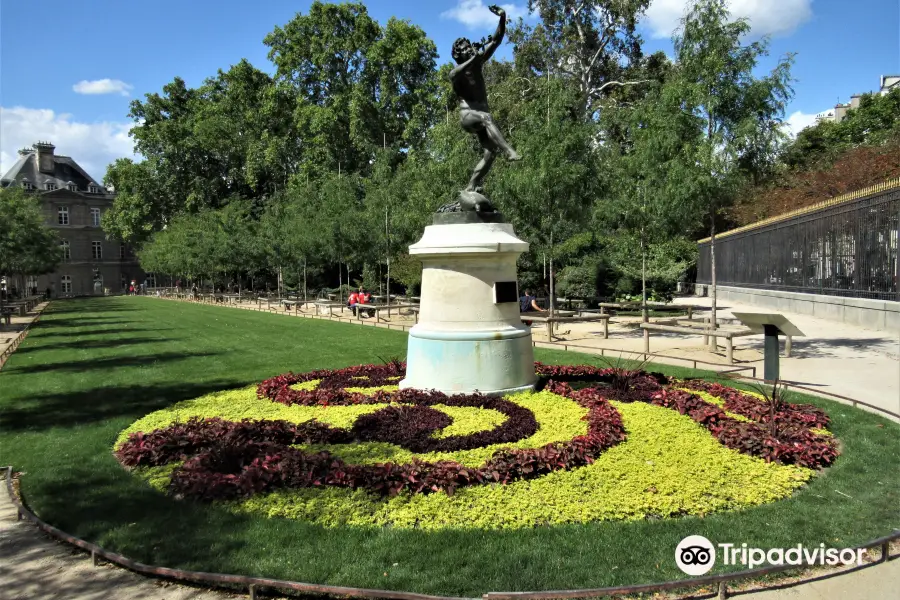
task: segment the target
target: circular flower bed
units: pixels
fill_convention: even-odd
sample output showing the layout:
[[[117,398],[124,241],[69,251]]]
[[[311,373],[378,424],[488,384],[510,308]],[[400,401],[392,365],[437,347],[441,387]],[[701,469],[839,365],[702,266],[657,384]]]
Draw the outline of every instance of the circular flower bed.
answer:
[[[327,525],[390,525],[406,527],[519,527],[539,524],[700,514],[758,504],[785,497],[837,457],[837,444],[827,430],[828,416],[815,407],[777,402],[702,380],[677,381],[658,374],[589,367],[535,365],[540,378],[537,391],[502,398],[395,389],[405,370],[402,363],[277,376],[251,388],[214,394],[151,414],[125,430],[116,445],[116,456],[127,467],[134,468],[155,485],[177,496],[209,501],[227,501],[236,510],[299,518]]]

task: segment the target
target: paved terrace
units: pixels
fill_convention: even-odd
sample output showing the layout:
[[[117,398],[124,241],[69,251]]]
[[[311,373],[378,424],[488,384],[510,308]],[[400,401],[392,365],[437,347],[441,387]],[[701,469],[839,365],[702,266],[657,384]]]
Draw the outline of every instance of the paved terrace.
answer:
[[[793,322],[807,336],[794,338],[791,359],[783,356],[784,339],[781,339],[780,374],[785,381],[860,400],[900,414],[900,331],[871,330],[801,314],[781,313]],[[591,348],[606,348],[605,354],[616,356],[615,350],[644,352],[642,331],[637,327],[640,317],[614,317],[610,322],[609,339],[604,340],[596,325],[585,323],[566,324],[560,327],[564,344],[571,350],[587,351]],[[650,351],[663,357],[654,357],[653,361],[692,366],[681,359],[721,363],[720,367],[698,364],[698,368],[727,369],[724,347],[720,345],[718,352],[711,352],[704,346],[700,335],[651,332]],[[734,357],[736,366],[756,366],[758,378],[763,374],[763,335],[735,338]],[[776,312],[748,305],[719,302],[717,318],[731,317],[733,312]],[[709,307],[710,299],[689,297],[675,300],[680,304]],[[666,321],[661,317],[651,321]]]

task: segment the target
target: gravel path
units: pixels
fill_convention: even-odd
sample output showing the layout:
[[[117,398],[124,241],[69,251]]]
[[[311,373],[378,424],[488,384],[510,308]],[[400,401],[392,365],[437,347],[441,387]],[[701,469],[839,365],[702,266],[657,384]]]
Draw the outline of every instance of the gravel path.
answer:
[[[223,600],[248,597],[193,588],[146,577],[102,562],[98,567],[92,567],[89,555],[52,539],[26,520],[16,521],[16,510],[7,493],[5,478],[0,478],[0,600]]]

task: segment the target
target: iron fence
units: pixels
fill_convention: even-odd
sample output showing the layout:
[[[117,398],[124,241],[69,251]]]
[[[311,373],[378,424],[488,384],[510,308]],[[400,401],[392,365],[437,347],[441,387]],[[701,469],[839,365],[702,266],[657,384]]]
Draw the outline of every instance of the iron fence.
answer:
[[[721,285],[900,301],[898,286],[898,231],[900,227],[900,185],[882,184],[846,201],[836,202],[821,208],[801,211],[717,236],[715,247],[717,284]],[[709,239],[699,242],[697,282],[703,284],[711,283]]]

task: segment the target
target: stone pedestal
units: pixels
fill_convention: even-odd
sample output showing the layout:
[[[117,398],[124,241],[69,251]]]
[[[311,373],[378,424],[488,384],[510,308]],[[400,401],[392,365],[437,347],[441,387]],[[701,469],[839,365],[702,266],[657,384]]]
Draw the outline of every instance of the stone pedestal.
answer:
[[[516,237],[510,224],[497,221],[428,225],[421,240],[410,247],[410,252],[423,262],[423,270],[419,322],[409,333],[406,378],[400,382],[400,388],[434,389],[449,394],[480,392],[495,395],[531,389],[536,381],[530,329],[521,322],[518,299],[516,262],[519,255],[528,249],[528,244]]]

